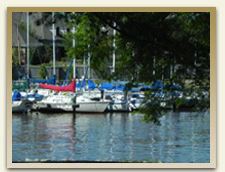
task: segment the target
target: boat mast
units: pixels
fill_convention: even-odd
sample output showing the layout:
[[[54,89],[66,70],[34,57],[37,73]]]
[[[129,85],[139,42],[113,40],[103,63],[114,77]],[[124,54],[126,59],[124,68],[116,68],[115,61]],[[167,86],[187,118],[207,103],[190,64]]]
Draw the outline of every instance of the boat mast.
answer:
[[[27,79],[29,79],[29,69],[30,55],[30,50],[29,35],[29,31],[30,33],[29,28],[29,12],[26,13],[26,17],[27,31],[27,41],[26,39],[27,43]]]
[[[91,59],[90,50],[90,43],[88,46],[88,63],[87,61],[88,65],[88,79],[90,79],[90,57]]]
[[[73,79],[76,79],[76,59],[74,57],[73,62]]]
[[[76,79],[76,64],[75,51],[74,53],[73,66],[73,78]],[[75,49],[75,35],[74,35],[76,31],[75,28],[75,26],[73,26],[72,31],[73,35],[73,39],[72,42],[73,40],[72,45],[73,49]]]
[[[115,71],[115,57],[116,59],[115,53],[116,45],[115,41],[116,31],[117,30],[113,29],[113,45],[112,43],[113,48],[112,59],[112,73],[116,72]],[[116,27],[116,23],[114,21],[113,26]]]
[[[19,33],[18,22],[16,26],[17,26],[17,47],[18,55],[19,65],[21,65],[21,61],[20,52],[20,44],[19,37]]]
[[[55,62],[56,64],[55,60],[56,56],[55,51],[55,35],[56,37],[55,33],[56,35],[55,30],[55,15],[53,11],[52,14],[52,36],[53,50],[53,75],[55,76],[56,75],[56,71],[55,66],[56,68],[55,64],[56,66]]]
[[[85,55],[84,53],[83,60],[83,72],[84,78],[85,80],[85,76],[86,72],[85,73],[86,63]]]

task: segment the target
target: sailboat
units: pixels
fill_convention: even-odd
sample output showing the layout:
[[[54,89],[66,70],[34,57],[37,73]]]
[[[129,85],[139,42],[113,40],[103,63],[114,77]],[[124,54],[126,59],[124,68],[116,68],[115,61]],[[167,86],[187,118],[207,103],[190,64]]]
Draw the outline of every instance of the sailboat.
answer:
[[[33,103],[26,98],[23,98],[23,97],[19,91],[14,91],[12,94],[12,113],[24,113],[28,112],[28,111],[31,107]]]
[[[39,111],[42,112],[70,112],[74,111],[75,106],[76,108],[75,96],[74,91],[75,93],[75,80],[73,80],[69,85],[63,86],[59,86],[48,84],[39,84],[39,87],[43,89],[47,89],[55,91],[55,93],[50,95],[49,95],[42,100],[37,102],[33,105],[33,110]],[[72,94],[63,94],[59,92],[72,92]]]
[[[78,112],[97,113],[101,113],[105,111],[110,101],[106,101],[101,99],[97,100],[95,99],[91,99],[81,94],[80,95],[75,93],[76,87],[76,83],[74,79],[69,85],[63,86],[58,86],[46,84],[41,84],[39,85],[41,88],[48,89],[55,91],[55,94],[50,95],[42,100],[42,101],[37,102],[33,107],[33,109],[42,112]]]

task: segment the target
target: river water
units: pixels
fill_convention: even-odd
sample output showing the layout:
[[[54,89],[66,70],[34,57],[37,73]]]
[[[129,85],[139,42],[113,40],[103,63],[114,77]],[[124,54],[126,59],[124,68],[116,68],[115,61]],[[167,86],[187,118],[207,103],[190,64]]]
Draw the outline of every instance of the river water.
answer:
[[[77,162],[83,161],[86,162],[106,161],[115,162],[154,162],[197,163],[208,163],[210,159],[210,117],[209,113],[186,112],[178,113],[169,112],[160,119],[161,125],[157,125],[143,122],[141,114],[116,113],[100,114],[41,114],[34,113],[26,115],[19,115],[13,114],[13,162],[45,161],[68,162],[72,161]]]

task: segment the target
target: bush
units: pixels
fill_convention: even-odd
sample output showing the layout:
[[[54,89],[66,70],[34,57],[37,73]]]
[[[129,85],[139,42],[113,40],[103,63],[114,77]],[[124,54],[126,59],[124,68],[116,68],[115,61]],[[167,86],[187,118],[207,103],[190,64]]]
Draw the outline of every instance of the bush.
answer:
[[[46,64],[42,64],[40,67],[40,69],[39,74],[41,78],[45,79],[47,76],[48,71],[47,73],[47,71]]]

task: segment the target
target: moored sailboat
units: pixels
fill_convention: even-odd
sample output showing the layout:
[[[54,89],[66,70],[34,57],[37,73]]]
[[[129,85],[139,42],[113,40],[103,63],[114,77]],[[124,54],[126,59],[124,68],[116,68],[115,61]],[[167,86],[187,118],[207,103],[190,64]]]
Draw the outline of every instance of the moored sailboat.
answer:
[[[41,112],[75,112],[73,111],[80,112],[101,113],[105,111],[110,101],[106,101],[102,99],[96,100],[97,99],[92,99],[81,94],[82,95],[77,95],[75,92],[75,80],[73,80],[69,85],[65,86],[59,86],[44,84],[40,84],[41,89],[42,88],[49,89],[56,91],[55,94],[49,96],[42,100],[42,101],[38,102],[34,105],[34,109]],[[65,92],[70,92],[68,93]]]

